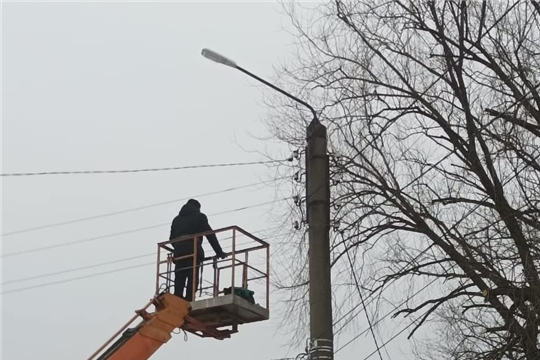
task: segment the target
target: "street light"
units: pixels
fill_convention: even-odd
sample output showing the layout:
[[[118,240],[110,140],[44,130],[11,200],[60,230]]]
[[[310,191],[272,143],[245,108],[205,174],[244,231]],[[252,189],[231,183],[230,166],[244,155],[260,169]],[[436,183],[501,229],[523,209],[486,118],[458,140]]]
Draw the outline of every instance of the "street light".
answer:
[[[309,109],[313,115],[313,119],[307,128],[306,165],[306,214],[308,222],[309,254],[309,270],[310,284],[309,289],[310,309],[311,359],[316,360],[333,360],[333,336],[331,276],[329,236],[330,226],[330,203],[329,164],[327,152],[327,128],[319,122],[316,111],[309,104],[239,66],[232,60],[209,49],[202,49],[202,55],[210,60],[238,70],[259,81]]]
[[[313,116],[313,123],[319,123],[317,115],[313,107],[304,101],[287,92],[265,80],[243,68],[237,65],[236,62],[212,50],[204,48],[201,53],[204,57],[214,62],[236,69],[244,73],[262,83],[281,93],[286,96],[309,109]]]
[[[234,68],[238,67],[237,66],[236,62],[235,62],[216,52],[209,49],[203,49],[202,51],[202,55],[208,59],[221,64]]]

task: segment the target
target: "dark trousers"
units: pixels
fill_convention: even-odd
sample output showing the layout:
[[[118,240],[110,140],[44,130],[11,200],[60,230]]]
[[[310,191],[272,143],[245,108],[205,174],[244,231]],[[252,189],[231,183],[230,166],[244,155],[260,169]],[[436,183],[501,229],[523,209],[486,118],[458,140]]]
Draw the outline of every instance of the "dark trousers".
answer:
[[[202,262],[201,260],[197,260],[197,267],[195,270],[195,278],[193,272],[194,272],[193,265],[193,257],[185,259],[178,260],[175,264],[175,284],[174,282],[175,289],[174,294],[188,301],[193,301],[195,293],[198,287],[199,281],[199,276],[200,266]],[[184,296],[184,289],[186,290]]]

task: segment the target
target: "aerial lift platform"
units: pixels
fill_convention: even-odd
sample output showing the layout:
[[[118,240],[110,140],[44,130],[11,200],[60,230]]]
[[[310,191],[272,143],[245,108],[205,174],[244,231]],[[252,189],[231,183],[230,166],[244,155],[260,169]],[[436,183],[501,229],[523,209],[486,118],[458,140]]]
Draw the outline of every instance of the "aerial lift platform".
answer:
[[[152,299],[142,308],[135,311],[135,315],[88,358],[88,360],[145,360],[150,358],[161,346],[169,341],[176,329],[182,330],[205,338],[209,337],[220,340],[229,338],[238,331],[239,325],[269,320],[269,244],[237,226],[231,226],[207,232],[183,237],[159,243],[157,247],[156,278],[155,293]],[[195,267],[189,271],[202,273],[199,279],[200,285],[191,303],[174,295],[171,290],[174,280],[174,261],[188,257],[196,258],[197,252],[195,237],[217,234],[224,250],[228,255],[227,259],[206,258],[200,267]],[[191,241],[194,245],[194,254],[186,256],[174,258],[173,244],[182,241]],[[261,302],[261,294],[265,294],[261,303],[246,300],[233,289],[256,290],[254,298]],[[211,269],[211,281],[206,270],[206,275],[204,269]],[[149,312],[151,305],[155,309]],[[139,323],[131,327],[139,319]],[[226,246],[230,240],[231,246]]]

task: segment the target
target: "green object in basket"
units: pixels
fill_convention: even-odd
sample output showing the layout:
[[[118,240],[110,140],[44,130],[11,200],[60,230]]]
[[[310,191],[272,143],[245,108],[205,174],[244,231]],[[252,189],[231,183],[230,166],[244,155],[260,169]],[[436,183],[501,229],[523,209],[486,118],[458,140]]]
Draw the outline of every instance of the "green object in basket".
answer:
[[[240,287],[234,287],[234,294],[240,297],[253,304],[255,303],[253,295],[254,295],[254,292],[250,290]],[[226,295],[231,294],[231,287],[224,289],[224,294]]]

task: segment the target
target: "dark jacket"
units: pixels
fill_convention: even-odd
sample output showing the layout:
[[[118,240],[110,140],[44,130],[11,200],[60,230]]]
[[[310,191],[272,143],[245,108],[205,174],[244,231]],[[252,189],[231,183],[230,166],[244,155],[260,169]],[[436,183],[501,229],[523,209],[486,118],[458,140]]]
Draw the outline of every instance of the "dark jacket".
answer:
[[[170,240],[183,236],[205,232],[212,230],[208,222],[207,216],[197,208],[188,203],[182,207],[178,215],[174,219],[171,226]],[[194,249],[193,240],[190,239],[174,243],[174,256],[177,257],[192,254]],[[215,234],[205,236],[218,256],[224,254]],[[202,237],[197,237],[197,257],[200,262],[205,257],[203,248],[202,247]]]

